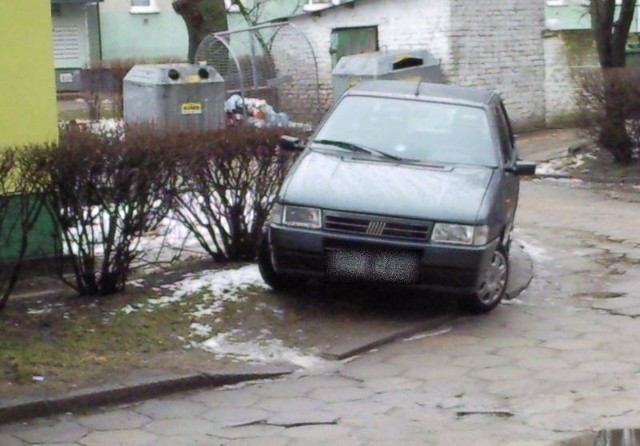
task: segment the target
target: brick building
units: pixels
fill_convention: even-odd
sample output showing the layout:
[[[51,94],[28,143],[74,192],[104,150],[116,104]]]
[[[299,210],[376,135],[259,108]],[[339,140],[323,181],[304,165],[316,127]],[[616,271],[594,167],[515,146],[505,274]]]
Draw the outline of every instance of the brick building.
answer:
[[[411,49],[428,49],[440,62],[449,82],[464,85],[481,86],[500,91],[516,127],[544,126],[545,122],[545,64],[543,38],[545,4],[543,0],[343,0],[340,4],[318,11],[291,16],[286,19],[306,35],[312,45],[317,62],[320,85],[321,108],[326,109],[332,104],[331,70],[341,52],[340,33],[360,33],[354,39],[360,43],[352,47],[352,53],[380,50]],[[295,50],[299,36],[292,33],[288,39],[284,36],[275,42],[274,53],[278,70],[284,73],[307,69],[310,62],[307,55]],[[313,76],[295,76],[296,83],[287,86],[282,94],[302,105],[312,90]]]

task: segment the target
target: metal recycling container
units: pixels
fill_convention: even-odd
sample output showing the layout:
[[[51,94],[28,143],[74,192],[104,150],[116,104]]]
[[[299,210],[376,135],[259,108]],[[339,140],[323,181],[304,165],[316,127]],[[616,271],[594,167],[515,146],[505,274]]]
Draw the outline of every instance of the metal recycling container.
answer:
[[[342,57],[336,65],[332,72],[333,94],[334,101],[339,99],[345,91],[363,81],[375,79],[419,81],[438,83],[444,83],[445,79],[441,69],[440,61],[433,56],[426,50],[396,50],[392,51],[382,51],[366,53]]]
[[[225,117],[224,104],[226,97],[224,78],[211,66],[188,64],[156,64],[154,65],[135,65],[126,75],[123,82],[123,111],[125,123],[152,123],[160,127],[203,131],[221,128],[225,125]]]

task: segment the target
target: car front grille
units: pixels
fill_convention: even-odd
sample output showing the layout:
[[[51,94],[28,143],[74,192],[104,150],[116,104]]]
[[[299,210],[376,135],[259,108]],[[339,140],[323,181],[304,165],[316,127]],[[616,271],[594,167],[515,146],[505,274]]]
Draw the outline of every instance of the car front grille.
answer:
[[[387,218],[370,216],[335,214],[325,214],[324,221],[324,229],[331,232],[365,235],[366,236],[398,239],[412,241],[428,241],[430,232],[430,224],[418,221],[401,221],[397,219],[392,220]]]

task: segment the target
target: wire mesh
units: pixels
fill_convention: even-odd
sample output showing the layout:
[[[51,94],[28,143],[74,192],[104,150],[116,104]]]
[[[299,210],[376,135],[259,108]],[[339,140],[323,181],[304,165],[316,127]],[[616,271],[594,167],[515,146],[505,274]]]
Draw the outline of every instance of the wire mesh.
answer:
[[[220,32],[209,35],[201,42],[196,52],[196,60],[214,67],[225,80],[225,86],[228,98],[236,94],[247,100],[258,99],[266,101],[276,112],[284,113],[293,121],[301,123],[316,124],[321,117],[320,94],[317,60],[311,43],[301,31],[290,23],[274,23],[240,30]]]

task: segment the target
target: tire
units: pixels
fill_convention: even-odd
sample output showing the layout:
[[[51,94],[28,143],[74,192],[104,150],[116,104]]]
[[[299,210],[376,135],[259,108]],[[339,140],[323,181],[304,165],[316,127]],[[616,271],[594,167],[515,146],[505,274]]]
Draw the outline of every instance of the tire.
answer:
[[[502,300],[505,294],[506,290],[509,273],[509,266],[507,250],[504,246],[500,245],[496,250],[489,265],[482,275],[482,277],[476,291],[468,295],[462,296],[459,300],[460,307],[465,311],[472,314],[483,314],[492,311]]]
[[[279,274],[274,269],[271,258],[271,254],[267,238],[264,235],[260,243],[258,255],[258,266],[261,275],[266,284],[276,291],[284,291],[299,287],[305,284],[306,281],[302,279],[286,277]]]

